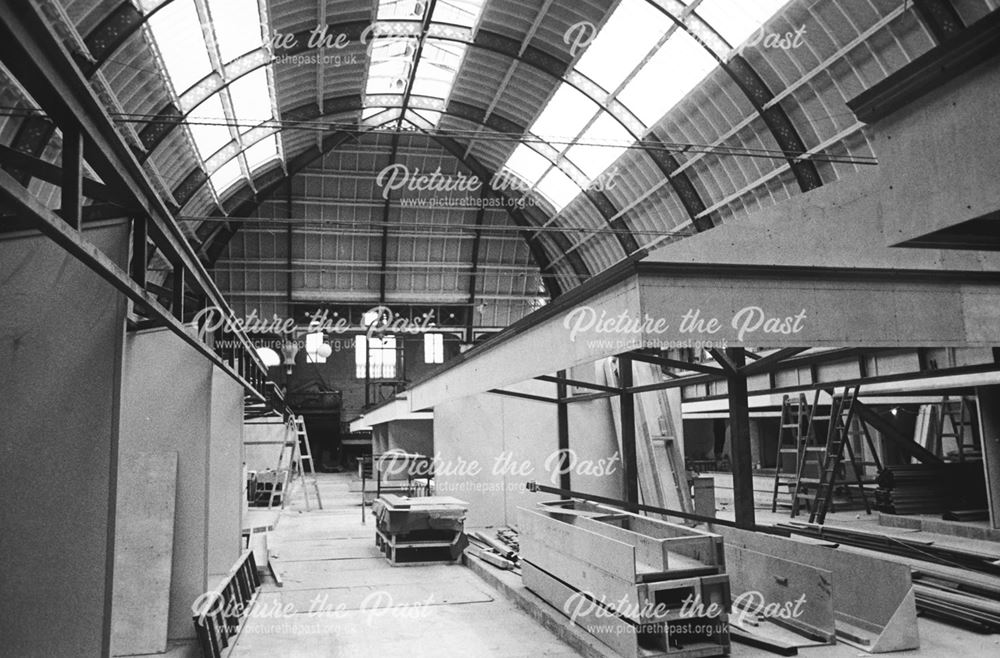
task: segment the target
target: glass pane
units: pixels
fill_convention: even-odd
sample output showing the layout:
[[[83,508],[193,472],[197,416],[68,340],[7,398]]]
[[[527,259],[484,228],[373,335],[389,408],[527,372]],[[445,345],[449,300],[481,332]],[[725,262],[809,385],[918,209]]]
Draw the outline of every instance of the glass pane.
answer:
[[[217,194],[221,195],[234,184],[238,181],[242,179],[242,173],[239,164],[239,158],[234,158],[221,166],[210,176],[210,180]]]
[[[565,144],[573,140],[596,113],[599,108],[592,100],[567,83],[562,83],[559,88],[531,127],[530,132],[550,142],[559,142],[554,146],[561,151]]]
[[[550,161],[533,149],[523,144],[519,144],[506,162],[505,167],[531,185],[535,184],[551,165]]]
[[[261,20],[256,0],[209,0],[208,5],[223,64],[228,62],[263,45]]]
[[[557,212],[561,210],[567,205],[580,193],[581,189],[567,176],[560,169],[553,169],[538,183],[537,190],[547,198],[553,205]]]
[[[732,46],[737,47],[745,41],[777,12],[789,0],[754,0],[750,2],[743,0],[705,0],[697,7],[696,12],[729,42]]]
[[[616,119],[606,112],[602,112],[600,116],[581,138],[580,143],[567,150],[566,156],[592,180],[596,178],[621,156],[635,140]]]
[[[484,0],[437,0],[432,18],[433,22],[459,25],[471,28],[475,26],[477,22],[484,4]]]
[[[369,67],[366,88],[366,94],[370,95],[381,94],[403,94],[408,80],[415,50],[413,39],[379,39],[371,48],[371,61]]]
[[[276,136],[272,135],[261,140],[246,149],[244,153],[247,161],[248,169],[252,172],[264,164],[279,157],[277,145]]]
[[[677,31],[657,53],[643,67],[633,80],[622,91],[618,98],[648,126],[653,125],[700,82],[717,64],[716,60],[686,32]]]
[[[443,363],[443,334],[438,334],[432,333],[424,335],[424,356],[426,364],[438,364]]]
[[[426,0],[381,0],[378,5],[377,20],[419,20],[423,16],[426,6]]]
[[[665,34],[673,23],[667,16],[644,0],[624,0],[615,11],[590,44],[577,64],[576,69],[596,82],[609,92],[617,88]],[[582,31],[573,34],[584,40],[589,36]]]
[[[435,40],[428,40],[425,44],[414,81],[412,94],[422,96],[429,96],[442,99],[446,99],[450,93],[457,71],[465,51],[465,46],[461,44],[453,44]]]
[[[229,90],[236,121],[239,125],[239,133],[244,133],[262,122],[272,118],[271,98],[267,82],[266,69],[260,68],[243,76],[230,84]]]
[[[212,69],[203,35],[200,21],[193,0],[174,0],[153,15],[147,23],[154,38],[175,93],[178,97],[189,88],[210,73]]]
[[[228,122],[219,94],[216,93],[194,108],[188,116],[187,121],[196,145],[203,160],[207,159],[221,148],[230,142],[232,138],[230,131],[227,126]]]

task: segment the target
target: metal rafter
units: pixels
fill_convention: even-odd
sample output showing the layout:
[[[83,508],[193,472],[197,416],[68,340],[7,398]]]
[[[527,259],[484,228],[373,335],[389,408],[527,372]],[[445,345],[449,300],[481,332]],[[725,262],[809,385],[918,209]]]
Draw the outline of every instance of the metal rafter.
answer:
[[[914,0],[914,7],[919,17],[933,35],[936,41],[940,43],[960,34],[966,27],[961,17],[950,0]]]
[[[464,147],[452,138],[428,133],[424,133],[444,148],[484,181],[489,181],[496,172],[490,169],[474,158],[465,158]],[[338,112],[350,111],[360,107],[360,98],[355,96],[326,99],[327,108],[336,107]],[[549,260],[538,246],[539,235],[529,233],[524,235],[543,273],[550,269],[546,265]],[[516,225],[530,230],[533,226],[526,218],[525,214],[507,202],[503,206]],[[456,116],[481,125],[483,122],[477,118],[482,112],[481,108],[471,108],[462,104],[451,103],[462,112]],[[578,254],[572,254],[569,259],[572,267],[578,277],[588,278],[591,274]],[[486,127],[500,131],[510,131],[512,126],[518,126],[495,115],[492,120],[486,120]],[[571,243],[563,234],[555,233],[552,238],[562,253],[571,248]],[[288,111],[293,115],[300,118],[316,118],[312,114],[316,109],[305,106]],[[197,186],[208,182],[203,178],[193,180],[197,185],[192,185],[181,198],[190,198],[197,190]],[[197,168],[187,177],[196,176],[201,170]],[[290,163],[287,170],[291,173],[296,170]],[[232,197],[240,196],[239,189]],[[452,111],[447,111],[443,114],[452,115]]]
[[[86,146],[84,157],[105,184],[119,191],[141,216],[148,218],[146,227],[151,237],[169,259],[190,275],[193,285],[228,317],[233,317],[232,311],[190,246],[173,217],[133,154],[120,135],[105,109],[39,8],[31,4],[14,7],[7,3],[0,3],[0,55],[5,66],[50,118],[66,132],[77,133]],[[60,231],[51,229],[49,218],[26,205],[26,209],[53,238],[104,276],[107,272],[106,264],[94,261],[92,255],[71,246]],[[247,363],[256,373],[266,370],[243,332],[235,332],[247,354]],[[128,279],[118,286],[131,297],[135,291],[127,289],[135,283]],[[20,191],[7,188],[7,193],[20,199]],[[115,272],[111,278],[121,278]]]
[[[300,154],[288,162],[287,173],[266,185],[260,185],[258,195],[247,199],[231,210],[232,215],[248,216],[265,199],[270,197],[289,177],[301,171],[310,164],[350,140],[394,122],[393,119],[385,124],[362,130],[336,132],[325,137],[323,147],[309,150]],[[532,224],[522,212],[506,202],[503,207],[513,222],[524,229],[520,235],[526,242],[551,296],[556,298],[563,292],[546,254],[537,237],[530,235]],[[240,222],[228,225],[220,224],[204,240],[200,251],[210,265],[217,261],[226,244],[240,228]],[[470,171],[486,180],[491,175],[487,167],[474,158],[464,158],[459,145],[453,141],[431,135],[430,137],[462,162]],[[570,261],[579,283],[585,280],[592,274],[579,257]],[[499,198],[506,197],[491,190],[491,194]],[[564,240],[566,236],[556,235]],[[238,192],[233,197],[240,196]]]

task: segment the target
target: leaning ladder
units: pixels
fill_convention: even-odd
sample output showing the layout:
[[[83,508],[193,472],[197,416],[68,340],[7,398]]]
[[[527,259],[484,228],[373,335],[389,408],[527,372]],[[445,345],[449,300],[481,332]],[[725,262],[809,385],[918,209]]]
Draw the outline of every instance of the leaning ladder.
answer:
[[[291,470],[297,463],[296,454],[297,450],[295,441],[288,438],[293,435],[291,424],[285,423],[285,438],[280,451],[277,466],[275,471],[276,477],[271,489],[268,504],[268,510],[272,509],[280,492],[281,501],[280,508],[284,508],[287,501],[287,495],[291,480]],[[285,453],[290,449],[289,465],[285,466]],[[281,486],[279,490],[279,477]]]
[[[772,496],[772,512],[776,512],[781,488],[785,486],[788,493],[792,493],[799,473],[799,465],[809,443],[812,413],[815,406],[808,405],[804,394],[800,393],[797,398],[785,395],[782,401],[782,410],[779,428],[775,474]]]
[[[938,439],[938,453],[943,455],[943,439],[947,437],[955,439],[959,462],[963,462],[981,456],[980,449],[976,442],[975,430],[973,425],[971,408],[967,399],[963,397],[956,399],[945,397],[941,404],[941,412],[939,420]],[[951,432],[945,432],[945,421],[946,417],[951,426]]]
[[[293,425],[296,446],[292,453],[296,457],[298,470],[302,477],[303,491],[307,511],[310,511],[309,492],[309,486],[313,489],[318,509],[323,510],[313,459],[303,416],[299,415],[293,417]]]
[[[825,454],[820,472],[809,522],[823,524],[832,504],[833,493],[837,483],[837,472],[843,460],[845,448],[852,467],[851,469],[867,513],[871,514],[871,508],[865,492],[863,479],[857,465],[852,444],[855,409],[859,386],[846,387],[843,394],[834,398],[831,410],[831,417]]]

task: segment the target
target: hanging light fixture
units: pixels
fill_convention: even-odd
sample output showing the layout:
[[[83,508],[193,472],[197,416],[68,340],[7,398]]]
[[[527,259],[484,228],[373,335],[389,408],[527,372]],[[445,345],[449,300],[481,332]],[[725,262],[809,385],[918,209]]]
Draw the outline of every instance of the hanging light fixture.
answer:
[[[286,367],[286,374],[290,375],[295,364],[295,359],[299,349],[297,344],[293,341],[289,340],[282,347],[282,352],[284,359],[283,363]]]

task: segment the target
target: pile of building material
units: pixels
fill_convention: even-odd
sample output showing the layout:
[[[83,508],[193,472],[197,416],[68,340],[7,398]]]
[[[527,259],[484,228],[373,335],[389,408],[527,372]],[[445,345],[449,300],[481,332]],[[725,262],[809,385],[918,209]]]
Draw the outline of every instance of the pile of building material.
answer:
[[[982,464],[978,462],[958,463],[891,465],[884,468],[877,478],[878,487],[875,498],[877,510],[893,514],[940,514],[953,510],[962,510],[980,508],[985,497],[985,487]]]
[[[518,559],[517,551],[511,548],[508,544],[481,531],[473,531],[467,535],[470,542],[469,546],[465,549],[466,554],[476,557],[500,569],[507,570],[512,570],[516,568]]]
[[[374,502],[372,509],[376,522],[376,544],[392,564],[439,562],[452,562],[459,559],[467,543],[464,531],[464,524],[469,504],[455,498],[438,496],[414,498],[385,494]]]
[[[729,654],[728,616],[731,600],[719,535],[579,501],[566,501],[519,510],[520,561],[524,585],[621,656],[712,656]]]

